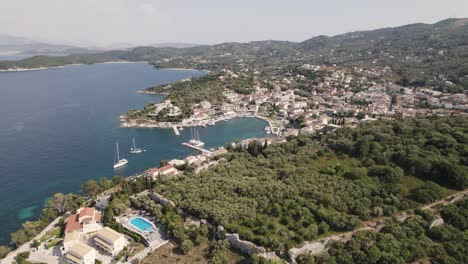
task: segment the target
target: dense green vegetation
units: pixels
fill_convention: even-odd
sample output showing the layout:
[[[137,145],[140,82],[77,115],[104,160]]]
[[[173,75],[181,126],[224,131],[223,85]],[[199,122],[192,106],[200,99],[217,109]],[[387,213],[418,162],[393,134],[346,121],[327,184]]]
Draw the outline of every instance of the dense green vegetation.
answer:
[[[448,190],[429,180],[436,181],[447,187],[462,188],[466,182],[466,176],[467,117],[430,118],[388,121],[380,121],[363,125],[355,130],[345,128],[328,135],[291,137],[286,144],[268,146],[265,150],[260,146],[250,146],[247,150],[237,149],[226,156],[228,162],[199,174],[187,172],[183,175],[162,177],[157,180],[155,190],[170,199],[189,213],[225,226],[229,232],[237,232],[243,238],[275,250],[287,249],[305,240],[310,240],[331,231],[352,230],[360,225],[360,221],[374,217],[394,215],[398,211],[415,207],[421,202],[433,201],[447,194]],[[430,162],[429,174],[422,174],[417,166],[413,171],[407,162],[408,157],[419,161],[415,155],[424,155]],[[405,184],[412,176],[407,175],[414,175],[421,178],[422,185],[412,186]],[[404,150],[396,151],[402,145]]]
[[[173,117],[167,116],[163,109],[156,117],[151,117],[151,118],[161,122],[177,122],[192,115],[193,105],[204,101],[208,101],[214,106],[218,106],[225,102],[225,98],[222,93],[224,89],[232,90],[244,94],[248,94],[252,92],[253,80],[253,76],[243,76],[236,78],[229,78],[222,81],[219,80],[220,75],[216,74],[211,74],[202,77],[194,78],[188,80],[184,80],[171,84],[162,85],[148,88],[147,91],[160,94],[165,94],[167,99],[180,108],[183,113],[179,116]],[[155,108],[154,104],[150,104],[141,110],[130,110],[127,114],[127,116],[134,120],[148,118],[147,114],[153,111]]]
[[[366,231],[356,233],[353,238],[345,243],[334,241],[329,244],[330,248],[328,252],[316,257],[304,255],[299,257],[298,264],[317,263],[408,263],[420,260],[430,259],[431,263],[468,263],[468,241],[466,235],[468,219],[468,199],[455,204],[449,205],[441,210],[442,217],[446,224],[430,228],[431,221],[433,220],[433,215],[426,211],[418,211],[419,215],[408,218],[403,223],[395,220],[387,225],[378,233]]]
[[[428,117],[430,118],[381,121],[377,125],[373,123],[361,125],[358,129],[342,129],[327,137],[326,141],[330,147],[340,153],[344,153],[362,160],[370,169],[369,173],[379,177],[390,183],[397,181],[402,175],[393,175],[397,166],[403,169],[408,174],[414,175],[424,180],[431,180],[449,188],[463,189],[468,187],[468,176],[467,172],[468,160],[468,118],[460,116],[446,118]]]

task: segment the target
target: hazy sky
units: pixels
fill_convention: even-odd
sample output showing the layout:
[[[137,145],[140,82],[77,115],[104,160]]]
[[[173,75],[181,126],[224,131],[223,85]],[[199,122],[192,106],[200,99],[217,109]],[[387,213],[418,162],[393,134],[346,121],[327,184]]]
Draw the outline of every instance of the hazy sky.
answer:
[[[8,34],[65,43],[107,44],[125,42],[136,44],[143,44],[169,42],[183,42],[207,44],[229,41],[245,41],[270,39],[299,41],[321,34],[331,35],[353,31],[400,25],[417,22],[431,23],[450,17],[468,17],[468,0],[305,0],[148,0],[0,0],[0,34]]]

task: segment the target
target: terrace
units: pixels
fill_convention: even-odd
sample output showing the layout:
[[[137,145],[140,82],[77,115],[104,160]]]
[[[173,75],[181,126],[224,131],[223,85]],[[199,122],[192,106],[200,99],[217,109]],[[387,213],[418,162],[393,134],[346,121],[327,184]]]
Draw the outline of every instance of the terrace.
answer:
[[[162,243],[166,241],[166,237],[164,233],[157,225],[157,217],[151,217],[150,214],[143,211],[138,210],[133,213],[120,218],[118,220],[123,226],[125,228],[140,235],[144,238],[148,245],[153,245]]]

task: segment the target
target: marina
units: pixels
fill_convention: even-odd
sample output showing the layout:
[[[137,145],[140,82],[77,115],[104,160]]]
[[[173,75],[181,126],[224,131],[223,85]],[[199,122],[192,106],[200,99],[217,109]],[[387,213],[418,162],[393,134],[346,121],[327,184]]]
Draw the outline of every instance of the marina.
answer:
[[[171,124],[165,129],[153,128],[149,129],[121,128],[118,117],[130,109],[136,109],[163,98],[158,95],[135,93],[138,89],[203,74],[195,71],[155,70],[151,65],[126,63],[128,64],[101,64],[68,66],[58,69],[0,74],[0,83],[5,84],[3,95],[0,99],[0,110],[3,114],[0,118],[2,123],[0,144],[10,150],[0,154],[0,172],[8,177],[0,178],[0,198],[5,205],[0,211],[0,217],[4,219],[0,233],[0,241],[7,242],[9,234],[19,228],[22,222],[36,218],[40,213],[45,200],[57,192],[78,192],[82,183],[89,179],[110,178],[115,175],[127,177],[141,172],[158,165],[160,160],[181,159],[200,151],[180,144],[191,140],[190,129],[185,126],[176,125],[180,135],[176,137]],[[224,122],[218,122],[213,126],[199,127],[199,132],[205,144],[204,149],[216,148],[232,141],[265,136],[264,128],[268,123],[256,118],[234,118]],[[129,163],[114,170],[115,140],[119,141],[120,155],[124,154]],[[142,154],[130,154],[129,150],[133,147],[132,137],[136,139],[136,147],[145,150]],[[24,101],[25,105],[11,104],[15,101]],[[122,104],[120,98],[126,98],[126,104]],[[20,192],[25,188],[32,191],[25,193]]]
[[[185,142],[180,144],[182,145],[189,148],[205,154],[211,154],[211,151],[205,149],[200,146],[198,146]]]
[[[177,126],[172,126],[173,130],[175,135],[179,136],[180,135],[179,128],[178,130]]]

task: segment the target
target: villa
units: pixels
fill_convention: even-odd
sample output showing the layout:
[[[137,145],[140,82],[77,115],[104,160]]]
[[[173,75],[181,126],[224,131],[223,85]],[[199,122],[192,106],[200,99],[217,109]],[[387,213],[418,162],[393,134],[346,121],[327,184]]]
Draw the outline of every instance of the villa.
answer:
[[[117,255],[125,246],[126,242],[124,236],[116,231],[108,227],[105,227],[97,232],[96,236],[94,237],[94,241],[97,247],[103,250],[113,256]]]
[[[76,214],[69,215],[65,229],[65,233],[68,233],[76,231],[82,231],[85,233],[94,232],[101,228],[99,224],[101,221],[101,213],[93,208],[86,207],[78,209]]]
[[[178,174],[178,173],[177,169],[173,166],[169,164],[168,164],[160,168],[159,169],[159,174],[161,175]]]
[[[96,252],[94,249],[87,245],[82,243],[76,243],[69,249],[65,256],[65,257],[69,263],[80,264],[94,264],[95,262],[96,256]]]
[[[70,233],[65,233],[65,235],[63,241],[63,247],[65,251],[69,250],[72,247],[77,243],[80,241],[80,236],[81,236],[79,232],[68,232]]]

